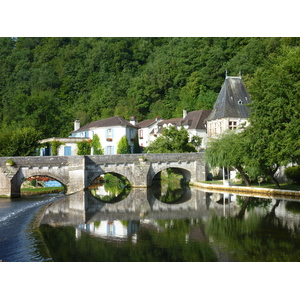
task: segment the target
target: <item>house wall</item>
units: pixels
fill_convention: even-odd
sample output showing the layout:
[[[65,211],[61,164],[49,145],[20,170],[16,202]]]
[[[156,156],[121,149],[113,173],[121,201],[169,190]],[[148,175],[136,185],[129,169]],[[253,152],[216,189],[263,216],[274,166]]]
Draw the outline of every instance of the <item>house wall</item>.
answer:
[[[96,128],[93,130],[89,132],[89,137],[92,139],[95,133],[99,136],[101,144],[104,150],[104,154],[117,154],[117,150],[118,144],[121,138],[125,135],[127,136],[128,141],[129,145],[133,148],[134,143],[133,139],[134,139],[137,132],[137,129],[121,126],[115,126],[111,127],[106,127]]]
[[[206,130],[192,129],[190,130],[188,130],[190,140],[193,136],[198,136],[203,139],[202,140],[200,148],[205,148],[205,146],[207,142],[207,135]]]
[[[215,137],[221,134],[225,131],[229,129],[237,129],[243,124],[244,124],[246,128],[249,124],[249,123],[248,119],[244,118],[223,118],[225,119],[220,119],[209,121],[207,123],[207,136],[210,137]]]
[[[157,138],[155,136],[151,135],[150,134],[150,133],[153,129],[157,131],[158,130],[157,123],[161,121],[160,118],[158,121],[148,127],[144,127],[140,129],[142,132],[143,138],[140,138],[140,133],[139,136],[139,145],[142,147],[148,147],[152,141],[153,141]]]

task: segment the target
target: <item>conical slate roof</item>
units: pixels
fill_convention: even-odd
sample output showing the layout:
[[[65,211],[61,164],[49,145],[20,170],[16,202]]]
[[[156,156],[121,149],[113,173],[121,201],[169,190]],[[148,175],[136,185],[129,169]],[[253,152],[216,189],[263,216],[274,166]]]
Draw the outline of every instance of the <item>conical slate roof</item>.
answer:
[[[243,82],[242,81],[241,77],[226,77],[226,78],[216,101],[212,111],[206,120],[209,121],[224,118],[249,118],[250,114],[249,106],[245,105],[251,103],[250,97]]]

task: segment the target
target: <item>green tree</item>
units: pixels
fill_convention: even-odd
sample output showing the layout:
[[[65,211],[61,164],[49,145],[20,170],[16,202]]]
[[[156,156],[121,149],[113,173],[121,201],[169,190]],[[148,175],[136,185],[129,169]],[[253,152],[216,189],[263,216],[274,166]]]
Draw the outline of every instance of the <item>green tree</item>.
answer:
[[[133,153],[141,153],[142,151],[142,150],[139,144],[138,134],[137,133],[134,140]]]
[[[155,141],[151,142],[149,146],[145,148],[145,152],[154,153],[175,153],[192,152],[196,152],[196,148],[189,142],[189,136],[187,130],[182,127],[178,130],[176,127],[172,126],[169,128],[164,128],[161,136],[157,137]]]
[[[127,137],[125,136],[123,136],[118,143],[117,148],[117,153],[120,154],[130,154],[131,152],[131,148],[128,143]]]
[[[104,149],[102,147],[99,136],[96,133],[93,137],[92,142],[91,140],[90,146],[93,147],[94,151],[94,155],[103,155],[104,153]]]
[[[8,127],[0,129],[0,156],[29,156],[36,155],[39,144],[38,142],[41,137],[41,133],[35,129],[31,127],[17,128],[13,128]]]
[[[300,126],[300,117],[299,119],[300,104],[299,100],[300,94],[300,76],[298,71],[300,67],[300,47],[291,48],[289,47],[284,47],[281,55],[270,59],[266,65],[262,68],[258,69],[251,83],[250,90],[253,102],[251,106],[252,114],[250,118],[250,125],[246,131],[247,136],[250,141],[249,148],[251,155],[249,161],[261,169],[263,174],[269,175],[278,188],[280,187],[279,183],[275,176],[276,172],[280,166],[284,166],[290,162],[299,162],[300,158],[300,140],[298,134]]]
[[[77,149],[78,147],[77,155],[90,155],[91,153],[91,145],[90,141],[83,141],[81,142],[77,142]]]
[[[244,133],[237,133],[234,131],[228,131],[224,132],[221,137],[217,138],[210,139],[207,145],[204,156],[205,161],[212,167],[224,167],[226,168],[233,167],[237,169],[241,175],[246,185],[250,186],[251,183],[248,175],[245,170],[245,164],[246,158],[245,154],[248,150],[247,140],[243,138]]]

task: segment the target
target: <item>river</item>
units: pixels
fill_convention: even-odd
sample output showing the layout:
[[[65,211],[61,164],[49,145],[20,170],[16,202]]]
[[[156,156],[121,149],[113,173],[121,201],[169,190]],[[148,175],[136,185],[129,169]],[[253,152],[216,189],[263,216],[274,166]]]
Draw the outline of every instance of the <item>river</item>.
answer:
[[[88,191],[65,196],[59,195],[43,196],[12,200],[0,198],[0,259],[9,262],[43,262],[47,261],[60,262],[66,261],[71,262],[149,262],[243,262],[300,261],[300,201],[296,199],[281,199],[253,197],[231,194],[213,193],[189,187],[181,194],[177,192],[177,201],[172,198],[172,202],[157,200],[154,190],[144,189],[133,189],[126,198],[119,198],[118,201],[108,202],[101,201]],[[35,229],[37,215],[41,224]]]

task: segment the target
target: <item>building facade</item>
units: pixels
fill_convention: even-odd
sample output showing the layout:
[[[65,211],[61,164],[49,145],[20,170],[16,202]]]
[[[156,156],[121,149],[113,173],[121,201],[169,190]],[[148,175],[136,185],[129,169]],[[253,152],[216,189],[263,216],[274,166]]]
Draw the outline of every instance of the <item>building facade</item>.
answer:
[[[250,96],[246,89],[241,77],[232,77],[226,76],[225,80],[214,106],[206,121],[207,133],[208,138],[213,137],[217,137],[225,131],[228,130],[236,130],[241,129],[249,125],[249,119],[250,113],[249,104],[251,103]]]
[[[57,156],[62,156],[77,155],[78,148],[77,147],[77,142],[92,140],[96,133],[100,139],[101,146],[104,150],[104,155],[112,155],[117,154],[118,143],[123,136],[127,136],[128,143],[133,152],[134,141],[137,135],[139,127],[136,126],[136,122],[134,117],[131,117],[130,122],[121,117],[117,116],[92,122],[81,127],[79,119],[74,121],[74,131],[71,132],[71,136],[64,138],[52,138],[41,140],[40,143],[47,143],[56,141],[62,143],[58,150]],[[53,155],[52,149],[43,148],[41,151],[41,156],[49,155]],[[93,150],[90,154],[93,155]]]

